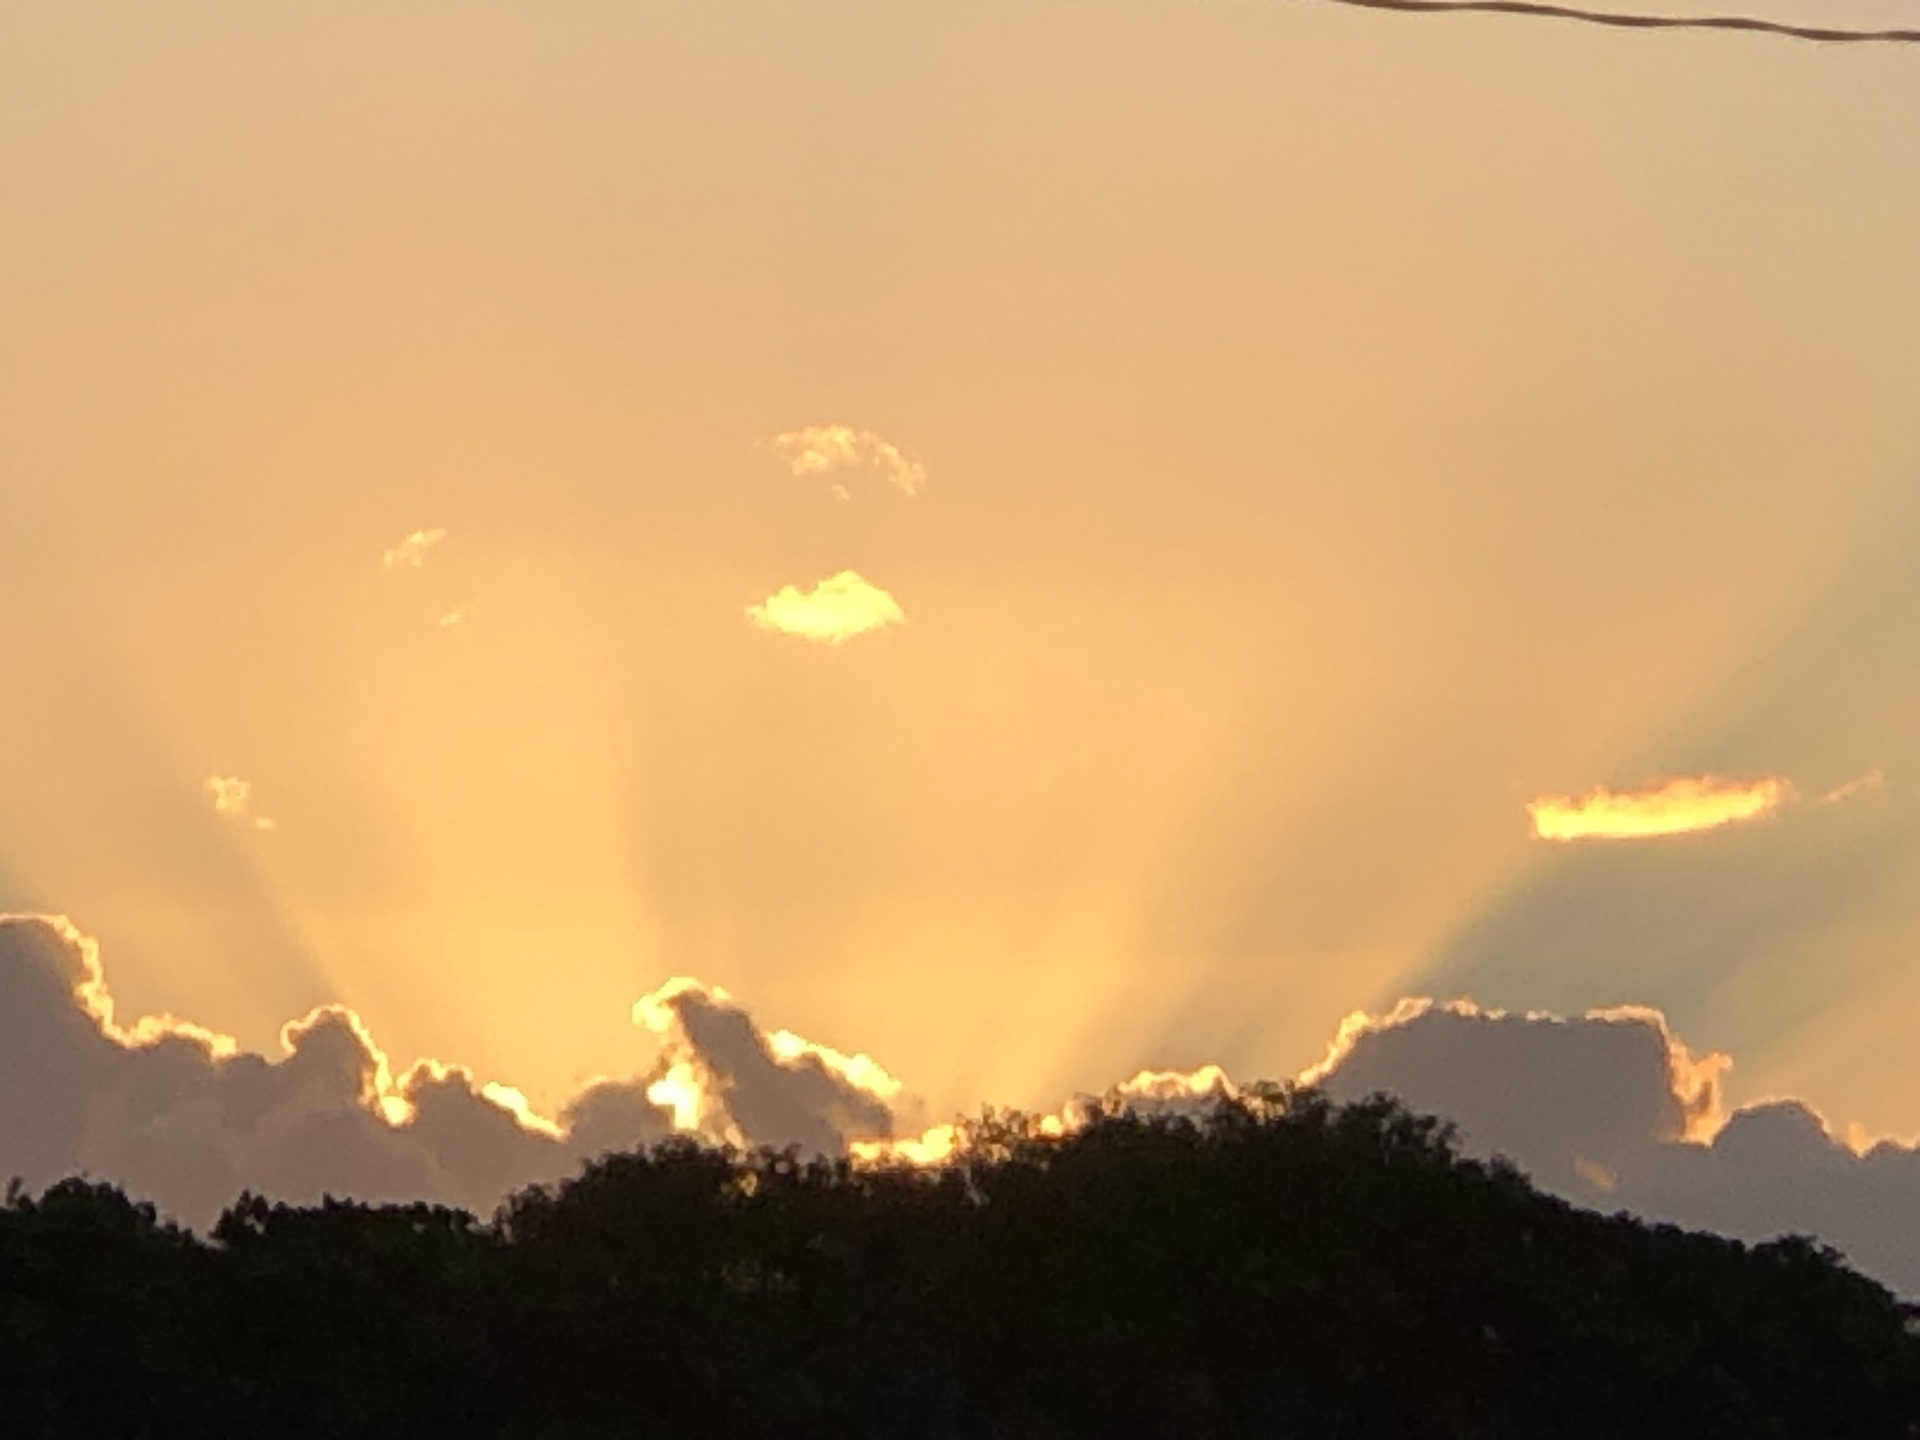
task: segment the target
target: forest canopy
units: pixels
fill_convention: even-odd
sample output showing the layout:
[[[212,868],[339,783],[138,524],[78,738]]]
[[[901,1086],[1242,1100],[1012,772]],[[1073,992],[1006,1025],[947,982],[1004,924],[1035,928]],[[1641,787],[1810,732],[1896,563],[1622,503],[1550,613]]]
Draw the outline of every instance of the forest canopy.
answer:
[[[1118,1104],[1064,1137],[1012,1112],[983,1113],[949,1162],[920,1168],[671,1143],[599,1158],[570,1180],[518,1192],[489,1219],[432,1205],[284,1204],[245,1194],[200,1238],[113,1187],[70,1178],[33,1197],[15,1185],[0,1210],[0,1386],[5,1434],[34,1440],[200,1434],[317,1437],[457,1435],[507,1440],[990,1437],[1663,1437],[1890,1437],[1920,1434],[1920,1344],[1914,1311],[1804,1238],[1753,1245],[1581,1210],[1535,1191],[1512,1167],[1463,1159],[1449,1127],[1382,1097],[1340,1107],[1316,1091],[1272,1086],[1189,1116],[1138,1116]]]

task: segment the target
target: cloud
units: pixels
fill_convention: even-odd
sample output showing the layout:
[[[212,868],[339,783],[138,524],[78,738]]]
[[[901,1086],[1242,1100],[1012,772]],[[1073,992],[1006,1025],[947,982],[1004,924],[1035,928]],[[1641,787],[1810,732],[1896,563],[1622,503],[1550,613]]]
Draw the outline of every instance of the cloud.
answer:
[[[1840,803],[1864,794],[1877,793],[1885,788],[1887,778],[1883,769],[1875,768],[1838,785],[1819,796],[1813,803],[1822,806]]]
[[[1536,837],[1553,841],[1638,839],[1686,834],[1749,821],[1773,812],[1793,792],[1789,782],[1773,775],[1750,781],[1729,781],[1710,776],[1673,778],[1649,783],[1636,791],[1612,791],[1599,787],[1579,796],[1549,794],[1528,801],[1527,808]]]
[[[210,776],[204,782],[204,788],[211,800],[216,814],[223,818],[244,824],[256,830],[271,830],[276,828],[275,820],[252,814],[253,794],[251,781],[235,776]]]
[[[839,424],[812,425],[775,436],[768,446],[786,460],[794,476],[830,476],[845,470],[858,470],[878,477],[909,496],[917,494],[925,483],[925,468],[876,433]],[[837,499],[849,499],[847,488],[836,481],[830,488]]]
[[[789,584],[762,601],[746,608],[748,619],[761,628],[836,646],[856,636],[906,622],[905,613],[893,596],[849,569],[820,581],[805,591]]]
[[[165,1015],[119,1023],[96,943],[62,917],[0,916],[0,1181],[17,1176],[32,1189],[80,1172],[117,1183],[187,1223],[205,1226],[243,1189],[300,1203],[330,1194],[372,1201],[426,1199],[486,1213],[514,1188],[560,1178],[594,1155],[654,1143],[679,1131],[718,1141],[843,1153],[852,1139],[891,1136],[901,1087],[875,1062],[780,1031],[769,1035],[721,991],[678,979],[643,999],[634,1011],[655,1052],[634,1077],[596,1080],[567,1102],[556,1121],[537,1114],[517,1089],[428,1058],[399,1074],[359,1016],[343,1006],[324,1006],[283,1027],[275,1057],[244,1051],[232,1039]]]
[[[372,1201],[424,1199],[486,1212],[515,1188],[559,1179],[590,1157],[687,1133],[718,1144],[788,1146],[872,1162],[938,1163],[966,1143],[958,1123],[921,1129],[901,1083],[873,1058],[762,1027],[724,990],[680,977],[639,1000],[632,1014],[652,1053],[633,1076],[592,1081],[547,1119],[512,1088],[429,1058],[398,1073],[360,1018],[344,1006],[323,1006],[282,1028],[277,1056],[246,1052],[231,1039],[169,1016],[119,1019],[95,943],[63,917],[0,916],[0,1178],[18,1176],[32,1189],[81,1172],[121,1185],[176,1218],[204,1227],[243,1189],[299,1203],[330,1194]],[[1886,1141],[1861,1151],[1837,1141],[1814,1110],[1792,1100],[1723,1112],[1725,1056],[1691,1050],[1655,1010],[1623,1008],[1564,1018],[1413,998],[1383,1015],[1355,1014],[1342,1024],[1323,1059],[1297,1077],[1341,1101],[1384,1091],[1456,1123],[1469,1154],[1507,1156],[1544,1188],[1583,1204],[1758,1240],[1786,1233],[1812,1234],[1897,1291],[1920,1298],[1920,1150]],[[1038,1135],[1063,1135],[1103,1113],[1197,1115],[1242,1091],[1222,1069],[1142,1071],[1101,1095],[1079,1094],[1032,1122]]]
[[[1506,1154],[1542,1184],[1563,1191],[1600,1170],[1617,1177],[1652,1144],[1709,1135],[1723,1119],[1720,1078],[1731,1062],[1723,1054],[1696,1055],[1670,1032],[1659,1012],[1631,1007],[1595,1011],[1573,1018],[1484,1010],[1462,1000],[1444,1004],[1410,998],[1385,1016],[1349,1015],[1324,1059],[1298,1077],[1343,1102],[1384,1090],[1461,1124],[1467,1142],[1479,1152]]]
[[[383,569],[417,569],[424,565],[429,552],[447,538],[448,533],[443,527],[413,531],[398,543],[382,552]]]
[[[722,1144],[789,1146],[831,1154],[845,1153],[852,1141],[890,1138],[894,1130],[894,1106],[901,1093],[900,1083],[866,1055],[849,1056],[784,1031],[765,1035],[726,991],[682,977],[669,982],[634,1005],[634,1021],[660,1041],[660,1060],[646,1093],[650,1101],[674,1114],[676,1128]]]
[[[165,1016],[118,1024],[95,944],[64,918],[0,916],[0,1174],[36,1187],[77,1172],[113,1180],[189,1223],[205,1224],[244,1187],[301,1202],[330,1193],[376,1200],[418,1197],[487,1208],[505,1192],[495,1184],[564,1174],[574,1159],[555,1139],[523,1128],[515,1117],[482,1095],[464,1071],[418,1066],[400,1081],[358,1017],[340,1006],[322,1007],[283,1028],[277,1058],[243,1051],[229,1038]]]
[[[1856,1266],[1909,1298],[1920,1298],[1920,1150],[1885,1141],[1861,1154],[1835,1140],[1815,1111],[1795,1100],[1758,1104],[1723,1115],[1721,1078],[1730,1063],[1724,1055],[1695,1053],[1674,1036],[1656,1010],[1600,1010],[1573,1019],[1483,1011],[1469,1004],[1412,1000],[1383,1016],[1350,1016],[1323,1062],[1305,1074],[1337,1099],[1354,1099],[1377,1090],[1397,1095],[1415,1109],[1456,1121],[1470,1154],[1505,1154],[1542,1186],[1576,1202],[1757,1241],[1789,1233],[1810,1234],[1840,1250]]]
[[[1579,1204],[1757,1241],[1802,1233],[1838,1248],[1854,1266],[1911,1299],[1920,1299],[1920,1149],[1884,1141],[1860,1153],[1834,1139],[1818,1115],[1799,1101],[1775,1101],[1725,1113],[1722,1080],[1731,1062],[1722,1054],[1696,1052],[1673,1034],[1660,1012],[1635,1006],[1593,1011],[1572,1018],[1483,1010],[1469,1002],[1412,998],[1379,1016],[1356,1011],[1340,1026],[1324,1057],[1295,1078],[1343,1103],[1385,1091],[1415,1110],[1452,1120],[1467,1154],[1506,1157],[1542,1188]],[[1244,1091],[1218,1066],[1186,1071],[1145,1071],[1097,1096],[1083,1093],[1029,1122],[1038,1136],[1063,1136],[1102,1113],[1192,1116]],[[938,1163],[964,1151],[966,1129],[949,1123],[910,1138],[854,1145],[854,1158],[869,1163]]]

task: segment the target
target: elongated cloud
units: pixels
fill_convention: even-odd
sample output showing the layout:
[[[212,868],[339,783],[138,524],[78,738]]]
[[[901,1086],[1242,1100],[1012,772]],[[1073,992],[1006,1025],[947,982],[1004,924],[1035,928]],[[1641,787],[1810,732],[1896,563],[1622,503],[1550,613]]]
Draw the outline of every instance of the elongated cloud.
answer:
[[[253,813],[253,788],[250,781],[236,776],[209,776],[204,783],[204,788],[212,802],[215,813],[221,817],[257,830],[271,830],[276,828],[276,821]]]
[[[837,424],[813,425],[775,436],[768,447],[787,461],[793,475],[803,477],[829,477],[841,471],[860,471],[877,477],[909,496],[917,494],[925,482],[925,468],[875,432]],[[835,481],[831,490],[838,499],[849,499],[847,488]]]
[[[1749,781],[1730,781],[1711,776],[1674,778],[1651,783],[1636,791],[1611,791],[1599,787],[1580,796],[1542,795],[1526,805],[1537,838],[1562,842],[1591,839],[1628,840],[1687,834],[1750,821],[1775,811],[1792,793],[1790,782],[1770,775]]]
[[[1836,786],[1818,797],[1813,803],[1819,806],[1839,804],[1862,795],[1877,793],[1885,789],[1886,775],[1883,769],[1875,768]]]
[[[443,527],[413,531],[398,543],[383,552],[382,567],[388,570],[421,568],[430,551],[446,539],[448,533]]]
[[[748,607],[746,613],[751,622],[761,628],[836,646],[856,636],[906,622],[905,613],[893,596],[849,569],[820,581],[806,590],[789,584],[762,601]]]

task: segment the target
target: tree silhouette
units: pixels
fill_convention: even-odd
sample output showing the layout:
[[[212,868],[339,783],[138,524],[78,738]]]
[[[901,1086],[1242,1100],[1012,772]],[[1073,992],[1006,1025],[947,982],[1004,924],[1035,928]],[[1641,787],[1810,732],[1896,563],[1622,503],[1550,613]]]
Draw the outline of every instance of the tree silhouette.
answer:
[[[1920,1433],[1920,1351],[1915,1312],[1804,1238],[1753,1246],[1581,1210],[1538,1193],[1511,1167],[1461,1159],[1450,1128],[1381,1097],[1341,1108],[1315,1092],[1268,1086],[1194,1118],[1141,1118],[1113,1100],[1081,1131],[1051,1139],[1028,1116],[984,1112],[952,1162],[926,1170],[672,1143],[596,1160],[571,1180],[515,1194],[490,1221],[431,1205],[291,1207],[244,1195],[201,1241],[110,1187],[74,1180],[0,1206],[0,1424],[28,1440],[193,1434],[316,1437],[432,1435],[567,1440],[605,1437],[1170,1440],[1288,1436],[1396,1440],[1911,1436]]]

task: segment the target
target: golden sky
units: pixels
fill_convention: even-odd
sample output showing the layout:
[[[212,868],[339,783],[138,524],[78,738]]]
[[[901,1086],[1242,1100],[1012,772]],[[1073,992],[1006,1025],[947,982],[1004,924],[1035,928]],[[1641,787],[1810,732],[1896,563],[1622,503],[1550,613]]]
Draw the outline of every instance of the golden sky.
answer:
[[[1913,51],[1174,0],[585,0],[572,4],[33,1],[0,7],[0,650],[0,910],[63,912],[103,944],[123,1014],[175,1013],[270,1051],[280,1023],[326,1001],[351,1004],[394,1056],[454,1059],[550,1108],[586,1077],[637,1068],[632,1003],[679,974],[726,987],[774,1025],[883,1064],[942,1114],[986,1100],[1038,1105],[1146,1066],[1294,1074],[1350,1011],[1425,993],[1514,1009],[1655,1005],[1698,1047],[1734,1054],[1733,1095],[1796,1094],[1877,1134],[1920,1130],[1920,290],[1920,62]],[[1691,781],[1781,787],[1762,815],[1608,846],[1542,844],[1528,803]],[[1897,3],[1818,14],[1897,24]]]

